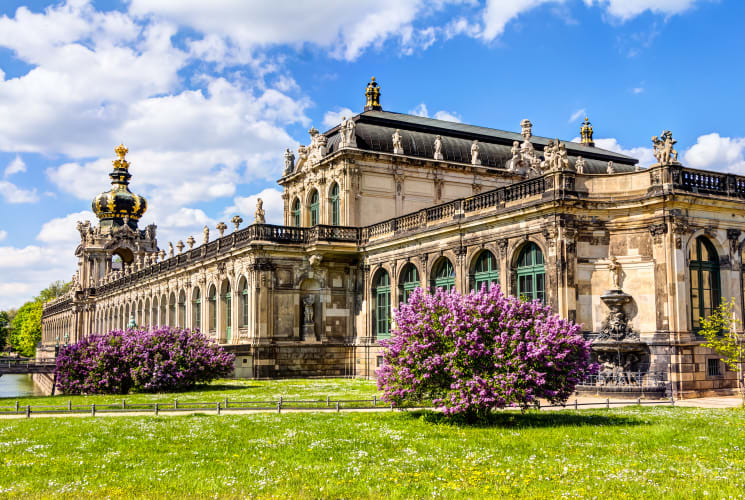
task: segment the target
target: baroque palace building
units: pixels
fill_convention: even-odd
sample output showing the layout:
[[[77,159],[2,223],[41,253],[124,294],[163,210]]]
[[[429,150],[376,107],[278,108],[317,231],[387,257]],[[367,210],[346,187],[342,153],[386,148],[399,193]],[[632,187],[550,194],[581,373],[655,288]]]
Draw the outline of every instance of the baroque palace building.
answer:
[[[154,225],[138,228],[147,201],[127,189],[130,178],[126,147],[119,146],[110,176],[112,188],[92,201],[99,223],[79,222],[78,270],[70,293],[44,306],[41,356],[53,356],[58,345],[117,328],[163,325],[197,328],[236,354],[236,377],[372,376],[381,359],[379,341],[390,336],[392,309],[416,289],[453,288],[463,293],[496,282],[506,293],[546,302],[562,316],[582,324],[601,369],[582,390],[684,396],[732,392],[737,380],[712,351],[701,346],[700,322],[723,298],[737,297],[737,314],[742,318],[745,224],[745,177],[690,169],[679,163],[670,131],[652,139],[658,164],[642,169],[635,158],[594,147],[592,126],[586,118],[581,128],[581,144],[533,136],[531,121],[523,120],[517,133],[384,111],[380,104],[380,88],[374,79],[367,85],[365,110],[323,133],[311,127],[309,145],[286,151],[283,176],[284,226],[266,225],[260,201],[252,224],[240,229],[241,217],[217,225],[217,236],[206,227],[199,237],[159,247]]]

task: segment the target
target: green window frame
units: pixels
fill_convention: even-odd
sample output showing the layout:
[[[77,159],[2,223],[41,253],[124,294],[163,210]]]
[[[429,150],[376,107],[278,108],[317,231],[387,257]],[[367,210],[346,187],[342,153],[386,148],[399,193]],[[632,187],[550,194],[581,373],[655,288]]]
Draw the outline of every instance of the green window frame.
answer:
[[[335,226],[340,226],[340,206],[339,187],[338,183],[334,183],[331,189],[330,193],[331,215],[331,224]]]
[[[434,275],[431,285],[433,294],[437,288],[442,288],[446,291],[449,291],[455,288],[455,273],[454,268],[449,259],[443,257],[440,262],[436,265]]]
[[[198,288],[195,293],[195,298],[193,302],[193,316],[194,320],[193,328],[201,330],[201,294]]]
[[[210,332],[215,332],[217,329],[217,313],[216,309],[217,301],[217,296],[214,288],[210,291],[213,293],[209,296],[208,303],[209,311],[208,311],[210,323]]]
[[[292,208],[292,225],[296,227],[301,227],[301,205],[300,200],[296,198],[293,203]]]
[[[232,324],[231,320],[232,316],[232,296],[230,290],[228,290],[225,295],[226,322],[226,340],[228,343],[231,339],[231,335],[232,333],[231,328]]]
[[[390,285],[390,275],[384,270],[380,270],[375,281],[375,286],[373,290],[373,294],[375,298],[375,316],[374,320],[375,330],[375,335],[377,339],[390,338],[391,306],[390,294],[391,290]]]
[[[242,306],[242,325],[247,328],[248,325],[249,312],[248,301],[248,288],[247,281],[244,280],[243,287],[241,292]]]
[[[695,332],[701,328],[701,318],[706,318],[711,314],[712,310],[719,306],[721,295],[720,273],[718,253],[712,243],[706,237],[698,236],[689,249],[690,288],[692,325]]]
[[[524,297],[527,301],[539,300],[545,304],[545,271],[543,254],[539,247],[534,243],[530,242],[521,249],[518,259],[517,270],[517,293],[518,297]]]
[[[319,195],[317,190],[314,190],[311,195],[310,204],[310,227],[317,225],[319,222]]]
[[[421,286],[418,270],[413,264],[407,264],[402,273],[402,274],[399,292],[400,296],[400,303],[408,303],[410,297],[414,290]]]
[[[473,279],[474,285],[473,290],[478,291],[481,289],[482,285],[486,285],[487,291],[492,283],[499,284],[499,268],[498,263],[494,255],[489,250],[484,250],[479,255],[475,263]]]

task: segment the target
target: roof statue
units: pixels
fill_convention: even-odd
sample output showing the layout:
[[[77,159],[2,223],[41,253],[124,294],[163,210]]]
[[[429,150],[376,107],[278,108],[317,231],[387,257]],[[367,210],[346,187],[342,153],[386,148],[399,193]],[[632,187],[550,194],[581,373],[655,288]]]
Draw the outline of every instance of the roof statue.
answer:
[[[677,142],[672,137],[672,131],[664,130],[659,138],[653,135],[652,139],[654,151],[654,155],[659,165],[668,165],[679,164],[678,157],[678,152],[673,147]]]
[[[231,219],[232,224],[233,222],[234,227],[234,231],[238,231],[241,223],[243,222],[243,219],[238,215],[234,215]]]
[[[589,122],[587,115],[582,125],[580,130],[581,134],[581,143],[587,146],[594,147],[593,134],[593,128],[591,122]]]
[[[380,103],[380,88],[378,84],[375,80],[375,77],[373,76],[367,86],[365,91],[366,101],[364,111],[378,110],[382,110]]]
[[[209,241],[209,233],[210,231],[207,225],[205,225],[203,229],[203,244],[205,244],[206,245]]]
[[[393,151],[394,154],[404,154],[402,143],[402,137],[398,128],[392,135]]]
[[[479,157],[479,145],[478,140],[474,140],[472,143],[471,148],[471,164],[474,165],[481,165],[481,160]]]
[[[355,130],[356,124],[353,119],[347,119],[343,116],[339,128],[339,136],[340,140],[339,144],[339,148],[352,147],[357,147]]]
[[[256,204],[255,219],[255,224],[266,224],[265,216],[265,212],[263,208],[263,200],[259,197]]]
[[[284,154],[284,176],[291,174],[294,168],[295,156],[288,147]]]
[[[311,138],[311,143],[308,149],[307,159],[310,164],[315,164],[321,161],[327,155],[327,137],[319,132],[315,127],[311,127],[308,132]]]
[[[608,161],[606,173],[609,174],[614,174],[615,172],[615,168],[613,162],[614,161]]]
[[[585,160],[581,157],[583,156],[578,156],[575,163],[575,168],[577,173],[582,174],[584,173]]]
[[[442,140],[440,135],[435,136],[434,145],[434,159],[437,160],[443,160],[444,158],[442,152]]]

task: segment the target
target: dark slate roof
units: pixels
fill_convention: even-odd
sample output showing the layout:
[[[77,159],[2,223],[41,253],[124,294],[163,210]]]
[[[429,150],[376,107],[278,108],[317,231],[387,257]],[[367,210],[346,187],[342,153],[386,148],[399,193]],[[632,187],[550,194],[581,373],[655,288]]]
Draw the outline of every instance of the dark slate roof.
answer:
[[[479,141],[479,155],[483,166],[501,169],[505,169],[512,155],[511,150],[514,141],[523,142],[522,136],[518,133],[404,114],[382,111],[367,111],[351,118],[356,121],[357,148],[365,150],[393,153],[392,136],[396,129],[400,130],[405,155],[432,159],[434,155],[434,139],[439,134],[443,142],[442,153],[446,161],[465,163],[471,163],[471,144],[474,139]],[[637,159],[611,151],[563,140],[570,158],[570,162],[573,166],[577,156],[582,156],[585,160],[585,173],[606,173],[608,161],[613,161],[616,172],[625,172],[634,171]],[[338,126],[331,129],[324,134],[328,137],[328,153],[337,151],[339,140]],[[538,151],[542,151],[544,146],[552,139],[533,135],[531,142]]]

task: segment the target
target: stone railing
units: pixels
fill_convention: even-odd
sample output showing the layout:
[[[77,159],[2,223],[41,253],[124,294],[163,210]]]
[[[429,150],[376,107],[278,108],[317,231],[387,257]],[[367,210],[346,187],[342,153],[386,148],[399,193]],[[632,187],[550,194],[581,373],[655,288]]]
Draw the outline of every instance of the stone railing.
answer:
[[[391,219],[365,227],[361,229],[361,245],[371,241],[441,224],[485,210],[503,208],[506,203],[526,199],[543,193],[546,188],[545,177],[538,177],[466,198],[456,200],[424,209],[420,211]]]
[[[745,199],[745,177],[728,174],[692,169],[684,167],[671,167],[672,178],[674,188],[694,193],[709,194]]]

